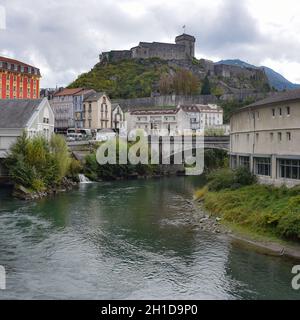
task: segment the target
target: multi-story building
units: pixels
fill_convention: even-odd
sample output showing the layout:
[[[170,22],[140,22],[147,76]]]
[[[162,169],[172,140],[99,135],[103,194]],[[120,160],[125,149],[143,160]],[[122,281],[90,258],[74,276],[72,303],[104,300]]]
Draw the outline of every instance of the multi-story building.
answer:
[[[49,139],[54,131],[54,114],[49,104],[48,100],[45,98],[43,99],[14,99],[0,100],[0,174],[0,178],[6,175],[3,164],[4,159],[6,158],[10,147],[24,131],[30,136],[39,135],[43,135]]]
[[[215,105],[180,105],[176,108],[168,109],[156,109],[136,110],[129,112],[127,116],[128,127],[129,131],[140,128],[145,130],[148,134],[163,135],[179,135],[185,132],[192,132],[204,130],[206,128],[220,127],[223,123],[223,109]]]
[[[66,132],[68,128],[74,128],[75,124],[74,101],[74,96],[85,90],[82,88],[75,88],[73,89],[64,89],[54,94],[54,96],[50,103],[55,115],[55,128],[56,132],[60,132],[62,133]]]
[[[112,123],[111,128],[119,131],[125,128],[125,115],[120,105],[118,104],[112,104],[112,118],[111,116]]]
[[[85,127],[85,121],[83,117],[84,116],[83,111],[83,102],[85,98],[86,98],[93,93],[97,93],[96,92],[95,90],[82,90],[74,95],[73,98],[74,111],[75,115],[74,117],[75,121],[75,127],[76,129],[80,129]]]
[[[300,183],[300,90],[289,91],[273,96],[250,105],[235,112],[232,116],[230,121],[231,125],[231,143],[230,147],[231,165],[234,169],[238,166],[245,166],[258,176],[259,180],[264,183],[271,183],[276,185],[285,184],[291,186]]]
[[[38,99],[40,96],[40,79],[41,77],[40,70],[37,68],[27,64],[10,58],[0,57],[0,99]]]
[[[111,128],[111,124],[112,106],[111,102],[109,98],[105,93],[95,92],[87,96],[83,101],[83,108],[82,117],[85,128],[97,130],[102,129],[106,129]]]

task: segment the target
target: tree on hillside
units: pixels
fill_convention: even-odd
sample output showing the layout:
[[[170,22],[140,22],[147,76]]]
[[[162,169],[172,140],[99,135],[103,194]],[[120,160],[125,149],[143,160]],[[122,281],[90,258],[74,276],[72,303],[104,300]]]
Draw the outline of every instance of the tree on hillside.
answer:
[[[171,94],[173,89],[173,78],[169,74],[165,73],[161,76],[159,83],[159,88],[160,94],[165,95]]]
[[[176,73],[173,78],[173,86],[175,94],[180,95],[192,95],[199,94],[199,82],[198,78],[189,71],[184,69],[179,69]]]
[[[211,87],[210,82],[207,74],[206,76],[203,83],[201,91],[201,95],[210,95],[211,93]]]

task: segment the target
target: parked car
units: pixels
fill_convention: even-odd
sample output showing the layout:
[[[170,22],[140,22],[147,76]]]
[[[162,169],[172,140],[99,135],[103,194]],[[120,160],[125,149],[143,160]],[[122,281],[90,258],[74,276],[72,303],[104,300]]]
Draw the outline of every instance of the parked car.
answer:
[[[104,142],[112,139],[116,137],[117,136],[116,132],[112,131],[114,130],[108,129],[103,129],[99,131],[98,131],[96,135],[96,141],[100,141]]]

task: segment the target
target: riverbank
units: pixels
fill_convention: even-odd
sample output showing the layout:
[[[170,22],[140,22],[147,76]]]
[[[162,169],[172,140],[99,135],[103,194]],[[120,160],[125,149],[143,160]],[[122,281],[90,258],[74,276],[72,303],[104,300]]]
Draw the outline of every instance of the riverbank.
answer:
[[[201,215],[205,212],[209,219],[218,223],[217,228],[220,233],[228,235],[235,244],[250,247],[255,250],[265,254],[277,256],[283,256],[300,260],[299,225],[300,217],[298,213],[299,205],[299,189],[273,188],[273,187],[254,184],[249,186],[239,188],[235,190],[226,189],[212,192],[206,187],[196,192],[195,197],[197,206]],[[215,226],[209,230],[215,232]]]

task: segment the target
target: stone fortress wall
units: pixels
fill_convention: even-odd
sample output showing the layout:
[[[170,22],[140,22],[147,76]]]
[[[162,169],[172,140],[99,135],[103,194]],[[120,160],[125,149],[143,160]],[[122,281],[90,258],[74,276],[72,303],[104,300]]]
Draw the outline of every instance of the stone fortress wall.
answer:
[[[195,42],[196,40],[193,36],[185,34],[181,35],[176,37],[175,43],[147,42],[140,42],[139,45],[129,50],[115,50],[107,52],[103,52],[100,56],[100,62],[116,62],[120,61],[124,59],[144,59],[156,57],[165,60],[189,60],[195,57]]]

